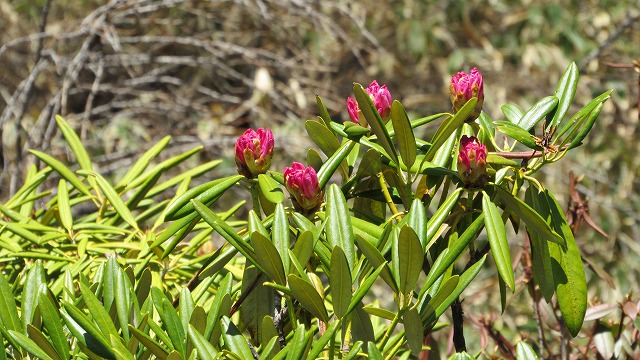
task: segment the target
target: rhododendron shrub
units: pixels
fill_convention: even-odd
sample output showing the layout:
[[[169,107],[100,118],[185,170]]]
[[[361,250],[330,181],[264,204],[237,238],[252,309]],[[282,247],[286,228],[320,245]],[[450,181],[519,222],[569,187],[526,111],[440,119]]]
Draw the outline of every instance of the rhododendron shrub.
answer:
[[[203,164],[165,180],[166,171],[200,151],[199,147],[154,164],[154,160],[171,139],[167,137],[151,148],[113,185],[99,173],[70,124],[58,116],[58,126],[79,164],[71,167],[40,151],[31,151],[43,166],[31,169],[23,187],[0,208],[0,250],[2,255],[0,335],[7,353],[20,358],[200,358],[269,359],[408,358],[429,350],[424,341],[451,338],[456,351],[465,353],[465,293],[481,271],[497,279],[496,288],[481,285],[477,291],[499,292],[505,308],[519,286],[530,286],[517,301],[546,302],[557,312],[561,343],[547,348],[572,348],[566,343],[581,332],[587,305],[586,276],[577,242],[563,211],[553,195],[536,175],[544,167],[551,167],[584,142],[610,92],[602,93],[575,113],[569,112],[578,85],[578,69],[571,63],[554,92],[526,110],[507,103],[494,118],[482,110],[485,84],[477,68],[451,76],[451,98],[442,98],[442,113],[410,116],[386,86],[374,81],[366,88],[356,83],[345,107],[330,113],[318,96],[318,119],[304,122],[312,146],[307,159],[301,157],[284,169],[274,169],[276,149],[283,147],[269,129],[248,129],[234,145],[238,174],[216,178],[214,169],[221,161]],[[534,359],[533,344],[523,340],[516,345],[518,353]],[[550,335],[545,319],[527,338]],[[56,189],[44,192],[39,189],[47,178],[56,179]],[[514,262],[514,249],[523,250],[526,261]],[[424,139],[415,135],[427,125],[434,130]],[[208,181],[194,186],[191,180],[205,173]],[[451,310],[451,322],[442,322],[442,315]],[[83,209],[97,209],[87,216]],[[507,232],[508,225],[518,233]]]

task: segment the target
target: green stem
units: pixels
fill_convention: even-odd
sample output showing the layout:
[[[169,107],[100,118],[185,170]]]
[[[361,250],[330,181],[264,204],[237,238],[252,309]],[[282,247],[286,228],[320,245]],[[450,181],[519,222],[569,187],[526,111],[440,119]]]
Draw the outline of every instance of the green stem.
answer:
[[[259,184],[257,179],[251,179],[250,182],[250,190],[249,188],[252,198],[253,208],[256,213],[261,219],[261,212],[259,196]]]
[[[400,320],[400,319],[404,312],[403,308],[397,312],[389,327],[385,333],[382,339],[380,344],[379,349],[383,349],[390,338]]]
[[[393,216],[396,216],[399,212],[393,201],[389,192],[382,171],[377,174],[379,180],[380,186],[386,201],[389,207],[393,214]]]

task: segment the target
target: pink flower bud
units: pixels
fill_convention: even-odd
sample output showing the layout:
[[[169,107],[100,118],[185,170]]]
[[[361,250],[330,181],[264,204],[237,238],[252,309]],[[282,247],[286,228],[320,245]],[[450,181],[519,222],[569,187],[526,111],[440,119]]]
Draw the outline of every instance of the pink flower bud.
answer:
[[[365,90],[367,94],[371,97],[373,103],[381,117],[385,122],[389,119],[392,101],[392,97],[385,84],[380,86],[375,79]],[[349,97],[347,100],[347,108],[352,121],[365,127],[368,125],[361,112],[357,102],[353,98]]]
[[[463,72],[459,72],[452,77],[450,85],[450,98],[455,112],[459,111],[470,98],[477,97],[477,102],[473,112],[465,121],[468,122],[474,121],[480,114],[482,109],[484,98],[483,80],[482,75],[476,68],[472,68],[468,75]]]
[[[486,166],[487,148],[474,136],[470,137],[463,135],[460,141],[458,160],[457,165],[458,171],[465,184],[472,186],[482,186],[486,181],[487,176],[486,171]]]
[[[247,129],[238,139],[235,146],[235,160],[237,167],[238,173],[252,179],[259,174],[266,173],[270,166],[274,148],[274,138],[271,130],[266,130],[260,127],[256,132],[252,129]]]
[[[290,194],[295,210],[305,215],[313,214],[320,206],[323,199],[323,195],[319,185],[318,178],[313,167],[306,167],[302,164],[298,162],[293,162],[292,166],[285,168],[284,173],[285,186]]]

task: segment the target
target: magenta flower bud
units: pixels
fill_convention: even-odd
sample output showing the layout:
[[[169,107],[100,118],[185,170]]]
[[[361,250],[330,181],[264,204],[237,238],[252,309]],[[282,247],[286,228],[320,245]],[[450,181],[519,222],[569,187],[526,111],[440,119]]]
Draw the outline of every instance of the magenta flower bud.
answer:
[[[266,130],[260,127],[256,132],[252,129],[247,129],[238,139],[235,146],[235,160],[237,167],[238,173],[248,178],[252,178],[260,174],[266,173],[270,166],[274,148],[274,138],[271,130]]]
[[[470,98],[477,97],[477,102],[473,112],[464,122],[471,122],[478,118],[482,109],[484,98],[483,80],[482,75],[476,68],[472,68],[468,75],[463,72],[459,72],[452,77],[450,85],[450,98],[455,112],[459,111]]]
[[[375,79],[365,90],[367,94],[371,97],[373,103],[381,117],[385,122],[389,119],[390,115],[392,101],[392,97],[385,84],[380,86]],[[364,127],[368,125],[364,117],[361,112],[357,102],[353,98],[349,97],[347,100],[347,108],[352,121]]]
[[[307,216],[317,211],[321,204],[323,199],[323,195],[320,188],[317,175],[313,167],[306,167],[302,164],[298,162],[293,162],[292,166],[285,168],[284,175],[285,185],[291,197],[295,210]]]
[[[466,185],[475,186],[483,186],[487,179],[486,166],[487,148],[474,136],[470,137],[463,135],[460,141],[459,153],[458,157],[457,168],[460,175]]]

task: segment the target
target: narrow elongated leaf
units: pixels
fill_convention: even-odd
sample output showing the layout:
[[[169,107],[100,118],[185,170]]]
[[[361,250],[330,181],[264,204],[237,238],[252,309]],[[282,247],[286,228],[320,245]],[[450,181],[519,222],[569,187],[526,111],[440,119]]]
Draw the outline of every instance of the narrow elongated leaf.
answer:
[[[556,231],[562,234],[565,241],[565,246],[561,246],[555,243],[549,243],[550,256],[555,260],[552,264],[554,279],[556,286],[556,293],[561,312],[567,328],[572,336],[576,337],[582,326],[587,306],[587,287],[585,274],[579,249],[561,208],[551,193],[547,189],[538,195],[547,201],[540,201],[541,205],[547,208],[537,209],[549,220]]]
[[[164,217],[168,220],[177,220],[190,214],[194,211],[194,207],[191,201],[196,200],[208,206],[210,206],[213,200],[219,198],[220,195],[243,178],[243,177],[238,175],[228,177],[214,180],[198,186],[189,190],[175,200],[168,206]]]
[[[528,231],[529,238],[531,243],[531,247],[532,265],[535,283],[539,286],[546,301],[550,303],[555,289],[555,284],[553,276],[553,270],[548,240],[534,231]],[[530,204],[535,209],[541,209],[539,202],[542,198],[538,195],[538,191],[533,186],[529,186],[525,193],[525,201]]]
[[[161,301],[161,307],[156,309],[171,340],[172,347],[177,351],[185,358],[186,356],[186,336],[179,317],[172,305],[160,291],[153,291],[158,288],[153,288],[152,291],[152,296],[161,296],[160,303]]]
[[[354,84],[353,90],[360,109],[365,118],[369,124],[373,133],[377,136],[378,142],[382,147],[390,160],[397,164],[399,164],[395,148],[393,145],[390,137],[384,123],[370,97],[365,90],[360,84]]]
[[[311,349],[306,359],[309,360],[315,360],[319,358],[321,353],[325,348],[326,344],[335,337],[335,333],[338,328],[342,325],[341,319],[336,321],[332,321],[327,328],[325,332],[319,339],[314,341]]]
[[[88,153],[84,147],[81,140],[65,119],[61,115],[56,115],[55,119],[60,130],[70,147],[76,158],[81,169],[88,171],[92,171],[93,169],[91,161],[89,157]]]
[[[62,303],[66,312],[62,312],[61,314],[69,330],[77,340],[93,352],[101,356],[111,359],[116,359],[112,352],[110,343],[103,332],[99,329],[93,321],[79,309],[73,305],[63,301]]]
[[[328,314],[323,300],[320,295],[312,285],[297,275],[289,274],[288,279],[290,288],[294,297],[299,301],[302,306],[314,316],[324,322],[328,322]]]
[[[299,233],[298,238],[297,238],[292,251],[298,262],[302,267],[306,267],[313,253],[314,245],[314,240],[313,235],[310,231],[306,230]]]
[[[332,252],[330,274],[329,283],[330,283],[334,312],[337,318],[342,319],[346,315],[346,311],[351,301],[352,294],[351,290],[352,286],[352,279],[347,260],[343,251],[340,247],[334,247]]]
[[[253,356],[246,339],[236,326],[227,316],[223,316],[221,320],[222,330],[222,335],[224,340],[224,344],[227,350],[237,355],[242,359],[253,359]]]
[[[72,216],[71,211],[71,207],[69,203],[69,196],[65,179],[60,179],[58,187],[58,194],[57,198],[58,202],[58,210],[60,218],[61,225],[68,230],[70,230],[73,224]]]
[[[594,107],[594,109],[590,112],[588,116],[584,122],[581,126],[578,133],[572,138],[570,143],[569,148],[573,148],[580,145],[582,141],[588,134],[590,132],[604,105],[604,103],[600,103]]]
[[[339,149],[335,152],[326,160],[322,166],[317,172],[318,180],[320,188],[324,189],[329,180],[336,170],[347,156],[348,156],[355,147],[356,143],[352,141],[348,141],[343,143]]]
[[[51,358],[55,360],[63,360],[60,358],[51,344],[47,339],[42,332],[32,325],[28,323],[26,333],[29,339],[33,340],[33,342],[41,351],[45,353]]]
[[[497,126],[497,130],[519,142],[527,147],[531,149],[538,150],[542,150],[542,147],[536,144],[535,140],[530,133],[517,125],[509,122],[503,121],[496,121],[493,123]]]
[[[453,294],[459,281],[459,275],[454,275],[443,281],[435,295],[428,301],[420,311],[422,319],[424,320],[427,325],[435,323],[438,317],[437,310],[441,308],[446,308],[451,304],[446,301],[448,299],[450,294]]]
[[[557,107],[559,100],[555,95],[540,99],[531,109],[529,109],[521,118],[517,125],[527,131],[531,129],[547,115]]]
[[[398,148],[404,164],[410,169],[415,161],[417,152],[414,133],[410,121],[403,106],[399,101],[394,100],[391,107],[391,116],[393,128],[395,132],[395,139],[397,140]]]
[[[320,96],[316,95],[316,102],[319,114],[325,125],[325,126],[333,131],[331,126],[332,122],[331,118],[327,109],[324,103],[320,97]]]
[[[329,128],[322,121],[310,120],[305,121],[305,127],[308,134],[311,139],[326,156],[329,157],[340,147],[340,142]]]
[[[429,272],[423,286],[424,288],[429,289],[438,279],[455,261],[466,248],[470,241],[472,241],[478,234],[484,224],[484,214],[480,214],[465,230],[456,241],[447,248],[447,252],[440,262],[436,261]]]
[[[45,286],[46,283],[44,269],[40,260],[37,260],[33,266],[29,271],[27,275],[22,294],[21,318],[23,327],[23,332],[26,331],[27,324],[32,324],[33,318],[37,304],[37,296],[41,286]]]
[[[155,356],[159,359],[167,359],[169,352],[156,341],[148,335],[130,324],[128,324],[129,330],[136,339],[148,350]]]
[[[501,200],[507,205],[507,209],[511,211],[524,221],[528,228],[547,238],[548,240],[559,244],[564,245],[565,239],[556,232],[550,226],[541,216],[538,212],[534,210],[527,204],[500,186],[494,185],[494,187],[499,195]]]
[[[263,235],[258,232],[254,232],[251,236],[251,240],[255,250],[256,259],[265,270],[268,277],[279,285],[286,286],[286,281],[285,272],[282,263],[281,256],[272,242]]]
[[[281,260],[283,268],[285,274],[289,272],[290,266],[289,254],[290,244],[289,224],[283,204],[279,203],[276,207],[272,229],[272,240]]]
[[[558,125],[562,120],[568,111],[573,100],[577,88],[579,77],[578,67],[574,61],[568,67],[558,83],[556,88],[555,95],[559,100],[556,111],[551,121],[548,125],[549,127]]]
[[[408,298],[415,288],[420,274],[421,273],[424,256],[420,242],[415,232],[408,225],[401,228],[398,238],[397,251],[397,260],[398,264],[394,267],[398,272],[398,283],[400,291]]]
[[[348,314],[356,308],[374,283],[380,275],[381,272],[386,264],[383,264],[375,269],[372,273],[365,278],[361,283],[357,290],[354,293],[348,308],[346,312]]]
[[[499,274],[507,286],[513,291],[515,291],[514,275],[511,263],[511,259],[505,227],[501,216],[497,206],[491,200],[487,194],[483,191],[482,207],[485,214],[485,227],[492,254]]]
[[[327,202],[326,209],[326,236],[331,248],[337,246],[341,247],[344,252],[351,272],[353,269],[355,260],[354,241],[354,236],[348,207],[344,195],[339,187],[335,184],[331,184],[326,195]]]
[[[287,352],[286,360],[297,360],[301,359],[307,346],[308,341],[305,341],[305,328],[303,324],[299,324],[293,333],[291,344],[291,348]]]
[[[217,352],[211,343],[206,339],[197,331],[193,325],[189,325],[188,334],[190,339],[197,351],[198,358],[205,360],[214,360]]]
[[[69,344],[63,330],[61,320],[57,310],[53,305],[47,294],[48,290],[44,284],[40,288],[37,296],[38,300],[38,306],[45,327],[49,335],[52,344],[58,355],[61,359],[69,358]]]
[[[17,331],[12,330],[8,330],[8,334],[24,349],[31,354],[40,359],[47,360],[53,360],[38,344],[31,339],[25,335]]]
[[[88,174],[95,177],[98,186],[116,212],[121,218],[135,229],[140,230],[134,217],[127,206],[125,204],[122,199],[115,190],[104,177],[97,173],[92,172]]]
[[[404,313],[403,318],[403,323],[405,332],[405,336],[411,352],[414,356],[418,356],[422,349],[422,345],[424,340],[424,331],[423,324],[420,317],[418,310],[415,308],[411,308]]]
[[[63,178],[70,182],[72,186],[85,195],[91,196],[89,190],[82,182],[68,167],[58,160],[49,155],[42,152],[36,150],[30,149],[29,152],[36,156],[36,157],[49,166],[55,171]]]
[[[390,286],[394,293],[398,293],[398,287],[394,278],[391,273],[390,269],[387,262],[384,258],[380,252],[375,246],[364,239],[360,236],[356,236],[356,239],[359,249],[373,267],[376,268],[383,266],[380,275],[385,282]]]
[[[118,337],[118,333],[108,313],[104,308],[102,304],[88,287],[80,281],[79,285],[83,299],[88,309],[98,328],[106,335],[110,334]]]
[[[4,274],[0,274],[0,309],[4,309],[0,313],[0,323],[8,330],[14,330],[19,331],[21,330],[21,326],[14,295],[13,295],[11,287],[5,278]]]
[[[167,145],[171,139],[171,136],[166,136],[159,141],[145,152],[129,169],[125,175],[121,179],[115,187],[118,189],[127,186],[127,184],[140,175],[149,165],[152,159],[154,159]]]
[[[423,252],[425,251],[427,242],[428,241],[427,236],[428,232],[427,223],[427,216],[424,204],[420,199],[414,199],[412,203],[411,207],[405,219],[407,219],[407,223],[415,232],[420,242]]]
[[[437,152],[450,137],[465,121],[474,110],[477,102],[477,98],[473,98],[468,101],[465,104],[454,116],[447,119],[441,124],[433,138],[431,147],[430,147],[425,156],[425,161],[432,162]]]
[[[513,124],[517,124],[521,121],[520,120],[524,114],[524,111],[516,105],[512,104],[506,104],[501,107],[502,111],[508,121]]]
[[[427,251],[436,240],[435,235],[437,231],[441,226],[454,208],[458,201],[462,193],[462,188],[458,188],[449,196],[441,206],[439,206],[434,215],[428,220],[427,225],[427,244],[425,248]]]
[[[609,99],[613,90],[608,90],[598,96],[592,100],[587,104],[580,110],[568,121],[565,124],[556,134],[556,137],[562,137],[565,133],[571,129],[584,123],[585,120],[597,105],[603,103]]]

